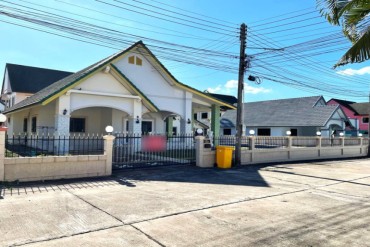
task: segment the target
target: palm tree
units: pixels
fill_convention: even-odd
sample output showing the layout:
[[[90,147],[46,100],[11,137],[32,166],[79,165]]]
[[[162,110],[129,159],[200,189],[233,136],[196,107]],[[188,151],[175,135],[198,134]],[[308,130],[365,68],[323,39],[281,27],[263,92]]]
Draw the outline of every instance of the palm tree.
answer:
[[[370,59],[370,19],[368,15],[370,11],[370,0],[316,0],[318,9],[319,9],[321,14],[326,18],[328,22],[334,25],[342,26],[343,33],[352,43],[352,47],[346,52],[334,66],[334,68],[343,65],[350,63],[359,63]]]

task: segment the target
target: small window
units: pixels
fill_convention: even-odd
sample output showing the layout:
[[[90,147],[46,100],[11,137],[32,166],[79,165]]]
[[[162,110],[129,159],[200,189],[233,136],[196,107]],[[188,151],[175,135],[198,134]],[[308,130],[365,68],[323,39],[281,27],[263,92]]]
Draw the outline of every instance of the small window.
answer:
[[[231,135],[231,129],[223,129],[223,135]]]
[[[193,118],[195,120],[197,120],[197,113],[194,113]]]
[[[363,117],[362,119],[362,123],[369,123],[369,117]]]
[[[28,118],[24,118],[23,123],[23,132],[26,133],[27,133],[28,129]]]
[[[297,136],[298,134],[298,133],[297,129],[290,129],[291,135],[292,136]]]
[[[257,135],[260,136],[271,136],[271,129],[269,128],[259,128],[257,131]]]
[[[136,65],[141,66],[142,66],[142,59],[141,59],[138,57],[136,57]]]
[[[31,130],[34,134],[36,131],[37,118],[36,117],[32,117],[31,122]]]
[[[70,132],[85,132],[85,118],[70,118]]]
[[[201,113],[201,118],[203,119],[207,119],[208,118],[208,114],[206,111],[205,113]]]
[[[177,127],[173,127],[172,130],[172,135],[176,136],[177,134]]]
[[[135,56],[130,56],[128,59],[129,64],[135,64]]]
[[[131,64],[135,64],[139,66],[142,66],[143,63],[142,59],[136,56],[130,56],[128,59],[128,63]]]

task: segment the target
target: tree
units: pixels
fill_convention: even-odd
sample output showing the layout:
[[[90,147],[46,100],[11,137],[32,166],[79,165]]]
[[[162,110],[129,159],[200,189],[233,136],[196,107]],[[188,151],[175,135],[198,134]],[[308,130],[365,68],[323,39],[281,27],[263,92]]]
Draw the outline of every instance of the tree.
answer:
[[[370,0],[316,0],[318,9],[319,9],[321,14],[326,18],[328,22],[334,25],[342,26],[343,33],[352,43],[352,47],[346,52],[334,66],[334,68],[343,65],[350,63],[359,63],[370,59],[370,19],[368,15],[370,11]]]

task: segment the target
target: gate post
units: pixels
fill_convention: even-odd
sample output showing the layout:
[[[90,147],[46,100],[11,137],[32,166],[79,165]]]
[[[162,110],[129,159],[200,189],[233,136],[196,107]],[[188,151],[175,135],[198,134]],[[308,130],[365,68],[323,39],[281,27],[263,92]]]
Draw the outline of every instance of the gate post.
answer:
[[[103,135],[104,143],[104,155],[106,155],[106,170],[105,175],[110,176],[112,173],[112,167],[113,149],[113,144],[115,137],[116,136],[109,135],[105,135],[104,137]]]
[[[6,135],[7,127],[0,127],[0,182],[5,180],[5,169],[4,165],[5,159],[5,139]]]

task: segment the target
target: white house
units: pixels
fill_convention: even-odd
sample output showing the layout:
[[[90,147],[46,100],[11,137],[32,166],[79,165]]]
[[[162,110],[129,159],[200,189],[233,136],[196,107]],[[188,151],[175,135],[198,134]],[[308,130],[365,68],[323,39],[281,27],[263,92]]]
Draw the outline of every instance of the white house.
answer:
[[[194,123],[193,112],[211,111],[215,118],[215,123],[219,123],[220,107],[227,107],[235,110],[234,106],[179,82],[161,63],[140,40],[130,47],[77,72],[63,76],[18,103],[10,104],[5,113],[10,120],[8,124],[9,132],[66,135],[70,133],[103,133],[106,125],[112,125],[116,131],[121,132],[127,131],[137,133],[155,132],[160,133],[173,133],[173,118],[179,119],[179,132],[186,133],[192,132]],[[3,96],[13,92],[11,83],[12,79],[6,69],[4,77]],[[219,125],[215,124],[212,128],[216,135],[219,130]],[[31,78],[32,83],[38,82]]]
[[[265,101],[246,103],[243,104],[243,128],[247,136],[252,129],[257,136],[285,136],[287,131],[290,131],[291,135],[296,136],[315,136],[318,131],[322,136],[329,137],[333,131],[337,135],[347,127],[353,127],[342,109],[339,105],[328,105],[322,96],[315,96],[311,97],[307,97]],[[221,134],[228,135],[235,135],[236,110],[229,110],[221,117]]]

